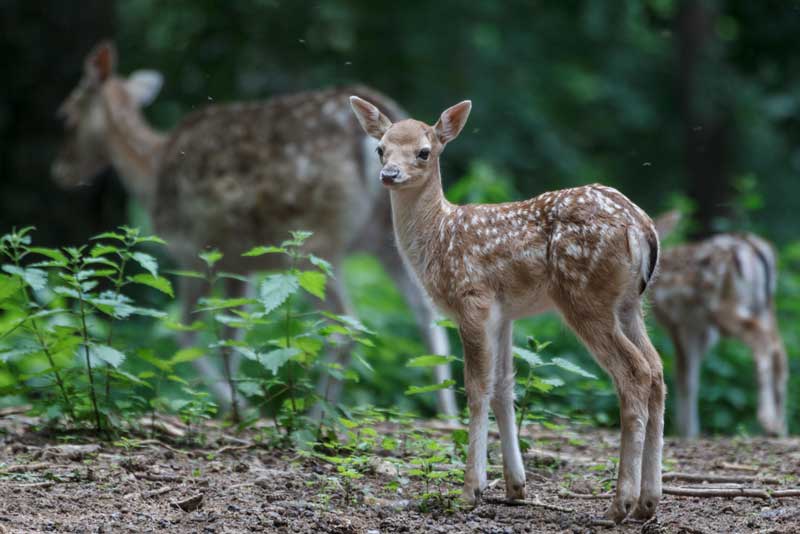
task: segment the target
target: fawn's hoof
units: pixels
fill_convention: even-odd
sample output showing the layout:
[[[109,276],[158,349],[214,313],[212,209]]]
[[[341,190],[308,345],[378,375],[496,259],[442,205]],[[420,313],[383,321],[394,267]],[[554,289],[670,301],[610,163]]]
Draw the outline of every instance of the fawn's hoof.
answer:
[[[610,507],[606,513],[606,517],[618,524],[622,522],[633,510],[636,500],[632,498],[622,499],[617,499],[615,498]]]
[[[506,500],[525,500],[525,483],[524,482],[520,483],[506,483]]]
[[[462,492],[461,498],[462,502],[465,506],[472,507],[477,506],[480,501],[482,491],[479,487],[469,486],[465,486]]]
[[[655,516],[659,499],[648,497],[641,497],[637,505],[633,511],[631,517],[638,520],[648,520]]]

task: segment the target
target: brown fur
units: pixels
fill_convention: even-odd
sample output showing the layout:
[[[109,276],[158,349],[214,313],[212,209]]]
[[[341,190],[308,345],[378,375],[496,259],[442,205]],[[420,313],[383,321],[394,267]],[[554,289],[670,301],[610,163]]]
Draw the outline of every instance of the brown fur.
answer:
[[[446,144],[456,137],[465,124],[471,105],[465,101],[446,110],[434,127],[412,119],[392,123],[367,101],[353,97],[350,103],[364,130],[380,140],[381,178],[390,190],[395,234],[402,253],[436,304],[457,321],[464,347],[465,383],[470,411],[470,440],[463,498],[474,504],[485,486],[486,427],[490,402],[501,432],[507,494],[510,499],[524,496],[524,474],[513,422],[513,363],[511,359],[511,330],[513,319],[556,308],[614,379],[621,402],[622,446],[617,494],[608,515],[618,522],[631,513],[639,518],[652,517],[661,495],[661,455],[665,390],[661,362],[645,331],[640,298],[657,265],[658,239],[651,219],[618,191],[598,184],[542,194],[531,200],[492,205],[453,206],[443,196],[438,160]]]

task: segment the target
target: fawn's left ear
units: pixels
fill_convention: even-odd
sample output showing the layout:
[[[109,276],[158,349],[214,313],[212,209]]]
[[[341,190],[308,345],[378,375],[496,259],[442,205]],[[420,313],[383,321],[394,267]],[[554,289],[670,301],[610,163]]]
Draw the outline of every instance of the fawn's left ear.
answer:
[[[376,139],[380,140],[388,129],[391,127],[392,123],[376,106],[356,96],[351,96],[350,101],[351,107],[359,122],[366,133]]]
[[[465,125],[471,110],[471,101],[465,100],[447,109],[442,113],[440,118],[434,126],[434,130],[441,143],[445,145],[457,137],[460,133]]]

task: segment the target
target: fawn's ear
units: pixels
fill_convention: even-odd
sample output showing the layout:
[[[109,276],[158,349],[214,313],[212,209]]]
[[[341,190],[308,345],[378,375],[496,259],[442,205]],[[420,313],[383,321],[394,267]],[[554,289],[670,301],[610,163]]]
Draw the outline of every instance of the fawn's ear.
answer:
[[[471,110],[471,101],[465,100],[447,109],[442,113],[440,118],[434,126],[434,130],[441,143],[445,145],[457,137],[460,133],[465,125]]]
[[[148,105],[154,101],[163,86],[163,77],[160,72],[153,70],[137,70],[132,73],[125,82],[126,89],[138,106],[143,107]]]
[[[116,51],[114,45],[109,41],[103,41],[97,45],[89,54],[84,63],[84,68],[85,74],[95,81],[102,82],[109,78],[115,72],[116,62]]]
[[[351,96],[350,101],[351,107],[359,122],[366,133],[376,139],[380,140],[388,129],[391,127],[392,123],[377,107],[363,99],[356,96]]]
[[[672,210],[659,215],[654,220],[654,225],[660,239],[664,238],[674,231],[680,222],[683,215],[677,210]]]

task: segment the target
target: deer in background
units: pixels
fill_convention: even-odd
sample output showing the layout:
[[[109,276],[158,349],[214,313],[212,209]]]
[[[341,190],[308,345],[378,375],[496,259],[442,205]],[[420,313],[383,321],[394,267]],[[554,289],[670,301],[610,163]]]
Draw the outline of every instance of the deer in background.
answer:
[[[470,415],[468,452],[463,497],[467,503],[476,503],[486,485],[488,413],[491,404],[500,432],[507,498],[522,499],[525,494],[525,473],[516,433],[513,390],[512,327],[514,319],[556,308],[614,379],[621,405],[621,449],[617,489],[608,516],[618,523],[630,514],[640,519],[654,516],[661,494],[661,459],[665,392],[661,361],[646,332],[640,300],[657,266],[659,243],[651,218],[619,192],[600,184],[546,193],[527,201],[488,205],[453,205],[443,195],[439,163],[443,148],[460,134],[472,107],[468,100],[445,110],[434,127],[412,119],[395,122],[366,100],[354,95],[350,103],[364,130],[378,141],[377,153],[381,163],[380,179],[389,191],[395,235],[403,257],[439,308],[456,320],[464,348],[465,384]]]
[[[138,70],[126,78],[115,74],[115,50],[110,43],[101,43],[87,56],[82,80],[58,110],[66,126],[66,138],[52,170],[55,181],[65,186],[79,186],[112,165],[128,191],[146,208],[156,232],[168,240],[169,251],[181,269],[203,269],[196,255],[206,247],[218,248],[224,255],[220,269],[239,273],[286,268],[277,254],[245,259],[241,254],[256,245],[282,242],[292,229],[314,232],[306,244],[308,251],[329,260],[339,276],[344,255],[363,250],[376,255],[397,285],[414,314],[429,352],[449,355],[449,343],[443,329],[433,324],[434,312],[421,289],[404,267],[390,236],[391,219],[389,203],[369,178],[379,169],[371,156],[376,143],[362,132],[349,110],[348,97],[354,91],[378,102],[389,116],[400,118],[404,114],[390,99],[362,86],[288,95],[263,102],[211,105],[189,114],[169,133],[156,132],[148,124],[140,109],[154,99],[163,82],[159,72]],[[179,290],[183,322],[190,323],[197,301],[208,291],[203,280],[181,277]],[[194,362],[197,370],[219,399],[230,404],[237,394],[225,387],[215,366],[205,357]],[[330,280],[324,307],[338,314],[355,315],[340,277]],[[440,412],[450,416],[458,412],[452,390],[443,390],[438,398]],[[332,380],[319,386],[329,399],[337,399],[341,385]],[[225,291],[229,297],[243,294],[243,283],[227,279]],[[334,356],[339,364],[348,365],[350,347],[344,346]],[[434,371],[439,382],[450,378],[450,368],[442,365]],[[192,333],[186,333],[180,344],[193,345]],[[225,362],[228,373],[235,374],[235,362]]]
[[[692,439],[699,434],[698,397],[701,363],[704,355],[718,340],[720,334],[740,340],[751,349],[755,360],[759,389],[758,420],[767,433],[778,436],[786,434],[785,402],[788,373],[787,355],[779,332],[774,301],[776,286],[776,259],[772,247],[764,240],[752,234],[721,234],[699,242],[668,248],[662,254],[660,273],[653,286],[651,297],[656,318],[668,331],[676,351],[677,424],[679,435]],[[670,212],[657,218],[656,226],[662,239],[679,223],[679,212]]]

